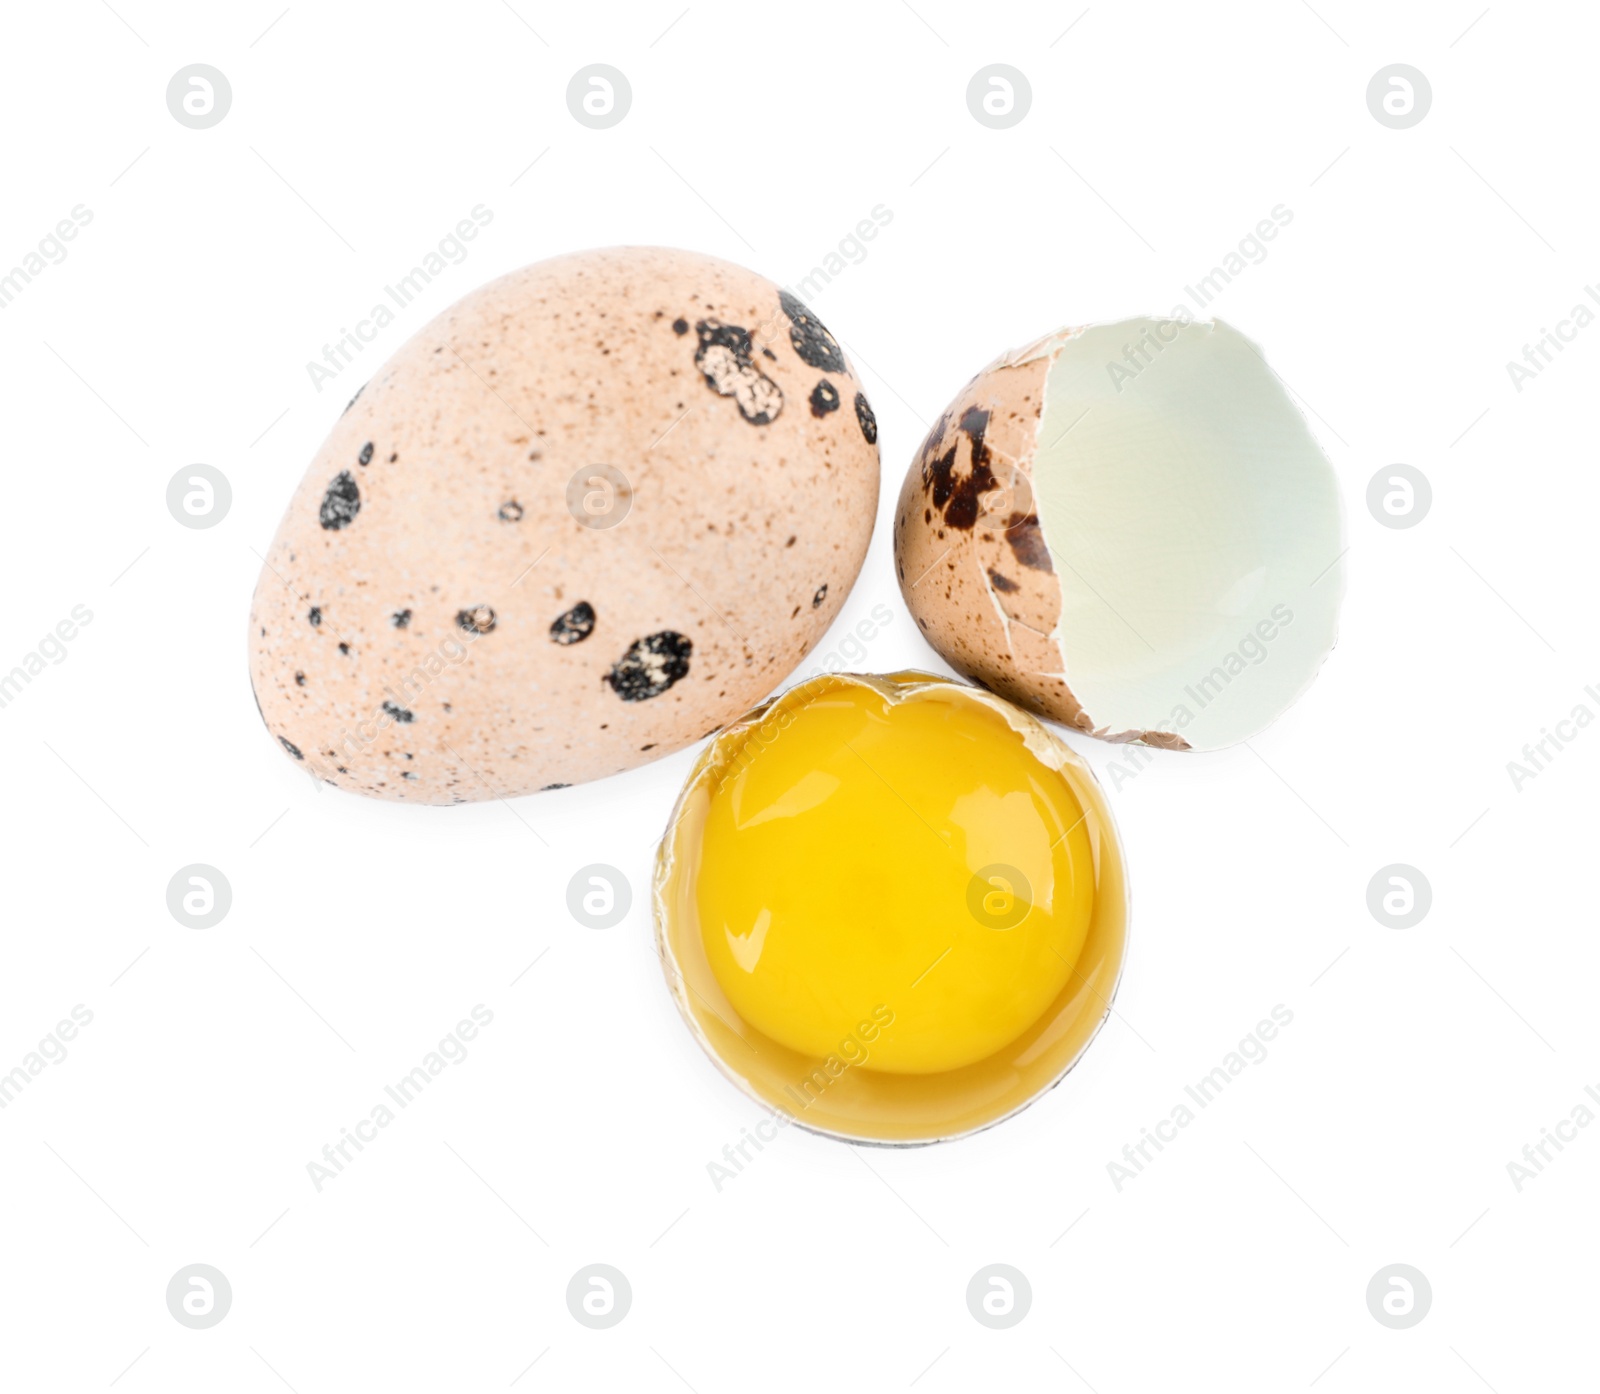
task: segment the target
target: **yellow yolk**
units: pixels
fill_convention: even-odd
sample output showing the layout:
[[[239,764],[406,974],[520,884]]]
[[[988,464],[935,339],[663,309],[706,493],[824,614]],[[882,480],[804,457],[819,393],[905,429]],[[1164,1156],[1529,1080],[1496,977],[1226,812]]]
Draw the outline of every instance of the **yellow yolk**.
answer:
[[[1095,861],[1084,810],[1064,773],[1042,760],[996,706],[958,685],[930,683],[893,698],[866,683],[827,679],[795,688],[717,750],[691,888],[706,960],[727,1001],[750,1028],[807,1057],[840,1059],[859,1069],[902,1076],[952,1071],[995,1055],[1033,1026],[1071,983],[1094,911]]]

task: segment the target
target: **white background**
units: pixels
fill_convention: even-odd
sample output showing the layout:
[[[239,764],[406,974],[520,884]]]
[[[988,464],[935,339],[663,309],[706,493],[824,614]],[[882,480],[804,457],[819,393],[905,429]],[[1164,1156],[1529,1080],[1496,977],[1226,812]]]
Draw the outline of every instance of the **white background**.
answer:
[[[1587,1129],[1518,1193],[1506,1165],[1600,1084],[1591,870],[1600,733],[1591,726],[1518,792],[1506,766],[1600,681],[1593,600],[1596,326],[1518,393],[1505,367],[1597,282],[1593,11],[1577,4],[1181,3],[745,5],[300,4],[65,3],[8,9],[3,270],[81,202],[94,220],[0,315],[6,461],[0,668],[9,669],[79,603],[95,618],[0,716],[8,804],[0,1068],[11,1069],[79,1002],[95,1020],[0,1116],[0,1386],[30,1390],[731,1389],[1048,1387],[1120,1391],[1573,1389],[1591,1378],[1600,1128]],[[1134,873],[1135,939],[1115,1018],[1065,1085],[1017,1119],[952,1147],[867,1152],[788,1130],[719,1193],[706,1166],[761,1115],[705,1061],[675,1014],[652,951],[644,891],[654,842],[695,752],[554,795],[450,809],[390,806],[314,786],[262,730],[246,680],[245,614],[259,564],[295,482],[355,386],[434,313],[493,275],[566,250],[631,241],[697,248],[794,284],[880,203],[893,222],[813,303],[861,368],[880,421],[885,483],[874,549],[819,662],[880,601],[895,617],[855,666],[939,668],[898,599],[886,526],[900,477],[929,421],[997,352],[1064,324],[1168,311],[1279,203],[1294,220],[1211,307],[1266,348],[1337,465],[1347,506],[1349,587],[1339,646],[1304,700],[1249,747],[1204,757],[1157,753],[1129,780],[1126,751],[1073,738],[1111,790]],[[304,366],[479,202],[494,222],[338,383],[317,394]],[[495,1014],[469,1055],[319,1194],[305,1168],[478,1002]],[[1120,1193],[1106,1167],[1279,1002],[1295,1014],[1268,1054]],[[567,881],[592,861],[625,869],[635,904],[614,930],[583,930],[566,912]],[[180,528],[164,505],[168,478],[203,461],[232,481],[232,512],[208,532]],[[634,1290],[623,1324],[593,1332],[568,1315],[567,1279],[591,1261],[620,1267]],[[564,104],[569,76],[596,61],[629,76],[633,109],[614,129],[585,130]],[[190,1331],[167,1313],[167,1279],[197,1261],[229,1276],[234,1304],[221,1325]],[[992,1261],[1022,1269],[1034,1290],[1027,1319],[995,1332],[968,1315],[966,1282]],[[1021,68],[1034,90],[1026,120],[996,132],[968,114],[966,82],[991,61]],[[234,889],[228,918],[197,932],[167,913],[166,883],[188,862],[217,866]],[[1404,461],[1432,481],[1433,510],[1411,530],[1380,527],[1364,503],[1369,478]],[[234,104],[214,129],[188,130],[165,107],[168,78],[194,61],[226,73]],[[1394,61],[1428,75],[1433,107],[1411,130],[1385,129],[1366,108],[1368,79]],[[1395,861],[1424,871],[1434,904],[1414,929],[1385,928],[1366,909],[1368,880]],[[1403,1332],[1368,1314],[1367,1280],[1395,1261],[1429,1276],[1432,1310]]]

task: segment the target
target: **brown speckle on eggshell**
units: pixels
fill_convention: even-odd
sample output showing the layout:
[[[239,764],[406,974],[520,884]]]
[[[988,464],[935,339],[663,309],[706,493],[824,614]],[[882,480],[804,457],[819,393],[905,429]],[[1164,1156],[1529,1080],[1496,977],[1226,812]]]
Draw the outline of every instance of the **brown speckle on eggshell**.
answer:
[[[906,476],[897,506],[894,539],[902,592],[920,627],[955,669],[1026,708],[1088,731],[1092,728],[1061,674],[1061,654],[1051,638],[1060,614],[1060,592],[1031,505],[1031,471],[1049,359],[1041,357],[1015,364],[1000,363],[973,379],[931,428]]]

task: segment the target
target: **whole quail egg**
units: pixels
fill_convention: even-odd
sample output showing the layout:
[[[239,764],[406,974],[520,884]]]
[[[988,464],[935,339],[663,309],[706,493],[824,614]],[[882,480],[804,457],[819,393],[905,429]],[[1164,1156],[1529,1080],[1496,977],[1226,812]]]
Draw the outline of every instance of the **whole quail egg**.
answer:
[[[611,248],[557,258],[511,273],[467,295],[408,340],[346,407],[296,490],[261,571],[250,616],[250,673],[263,720],[287,756],[338,787],[383,798],[442,804],[518,795],[624,771],[691,743],[748,709],[805,658],[840,610],[862,564],[876,511],[879,471],[875,417],[838,341],[803,302],[758,274],[707,256],[658,248]]]

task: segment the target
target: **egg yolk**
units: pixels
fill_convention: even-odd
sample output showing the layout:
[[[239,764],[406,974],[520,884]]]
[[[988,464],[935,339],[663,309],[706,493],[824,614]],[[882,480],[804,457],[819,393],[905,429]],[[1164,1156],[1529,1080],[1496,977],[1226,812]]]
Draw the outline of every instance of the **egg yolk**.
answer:
[[[1001,710],[957,685],[930,684],[897,697],[864,682],[826,679],[796,687],[718,750],[691,889],[707,963],[729,1003],[751,1028],[809,1058],[844,1057],[860,1069],[895,1075],[929,1075],[985,1061],[1027,1031],[1061,997],[1082,951],[1094,909],[1095,864],[1084,810],[1064,774],[1039,757]]]

